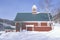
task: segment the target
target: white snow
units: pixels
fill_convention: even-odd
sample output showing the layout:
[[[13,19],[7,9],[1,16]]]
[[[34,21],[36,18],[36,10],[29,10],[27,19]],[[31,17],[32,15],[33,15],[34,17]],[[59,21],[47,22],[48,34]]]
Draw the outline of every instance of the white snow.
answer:
[[[48,32],[40,32],[28,31],[15,32],[14,32],[2,33],[4,34],[0,35],[0,40],[60,40],[60,26],[59,28],[60,24],[55,24],[53,25],[54,29]]]
[[[47,34],[47,36],[48,36],[52,38],[54,38],[52,37],[56,38],[60,37],[60,24],[56,23],[54,24],[53,25],[54,29]],[[51,35],[52,36],[50,36],[50,35]]]

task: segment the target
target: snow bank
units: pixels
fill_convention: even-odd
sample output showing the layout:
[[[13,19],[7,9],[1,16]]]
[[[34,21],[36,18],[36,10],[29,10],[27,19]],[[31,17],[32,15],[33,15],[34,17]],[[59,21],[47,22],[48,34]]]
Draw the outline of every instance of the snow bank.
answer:
[[[6,33],[1,35],[0,38],[0,40],[51,40],[60,39],[60,38],[51,38],[43,33],[42,31],[42,33],[38,32],[9,32],[11,33]]]
[[[56,23],[53,24],[54,29],[47,34],[47,36],[51,37],[52,38],[60,38],[60,24]]]
[[[19,32],[14,32],[4,33],[1,35],[0,36],[0,40],[60,40],[60,29],[59,25],[56,24],[56,26],[54,23],[53,27],[54,25],[54,29],[52,31],[48,32],[37,32],[31,31],[33,32],[29,31],[25,31]]]
[[[38,34],[31,32],[10,32],[12,33],[7,33],[3,34],[0,36],[0,40],[36,40],[40,38],[40,37],[43,38],[45,37],[41,37],[45,35],[40,35],[37,33]]]

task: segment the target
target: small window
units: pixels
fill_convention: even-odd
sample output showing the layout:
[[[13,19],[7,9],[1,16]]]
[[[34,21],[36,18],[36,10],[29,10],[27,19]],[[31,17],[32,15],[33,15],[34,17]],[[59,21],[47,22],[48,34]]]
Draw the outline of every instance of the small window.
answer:
[[[41,26],[47,26],[47,23],[41,23]]]

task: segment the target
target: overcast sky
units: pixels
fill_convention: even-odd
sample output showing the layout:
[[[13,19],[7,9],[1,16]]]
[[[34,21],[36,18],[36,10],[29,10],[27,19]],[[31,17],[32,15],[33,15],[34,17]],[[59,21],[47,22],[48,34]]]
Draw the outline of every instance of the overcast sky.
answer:
[[[31,10],[33,5],[35,4],[37,6],[38,10],[36,11],[44,12],[45,10],[44,6],[45,8],[45,2],[44,1],[46,0],[0,0],[0,18],[12,20],[14,20],[14,18],[15,18],[17,13],[20,12],[31,12],[33,10]],[[58,7],[60,7],[60,0],[50,0],[49,3],[49,5],[50,11],[57,8]]]

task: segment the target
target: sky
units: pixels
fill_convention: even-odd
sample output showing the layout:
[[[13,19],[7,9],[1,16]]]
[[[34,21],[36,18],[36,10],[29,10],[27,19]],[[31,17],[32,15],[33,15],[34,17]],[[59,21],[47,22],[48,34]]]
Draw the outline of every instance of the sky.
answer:
[[[17,14],[17,13],[26,12],[32,12],[32,6],[35,5],[37,6],[37,11],[40,12],[45,12],[46,11],[45,8],[45,0],[0,0],[0,18],[5,19],[14,20]],[[53,14],[54,14],[53,11],[55,11],[56,8],[60,7],[59,3],[60,5],[60,0],[49,0],[49,4],[48,2],[49,6],[49,8],[52,13]]]

